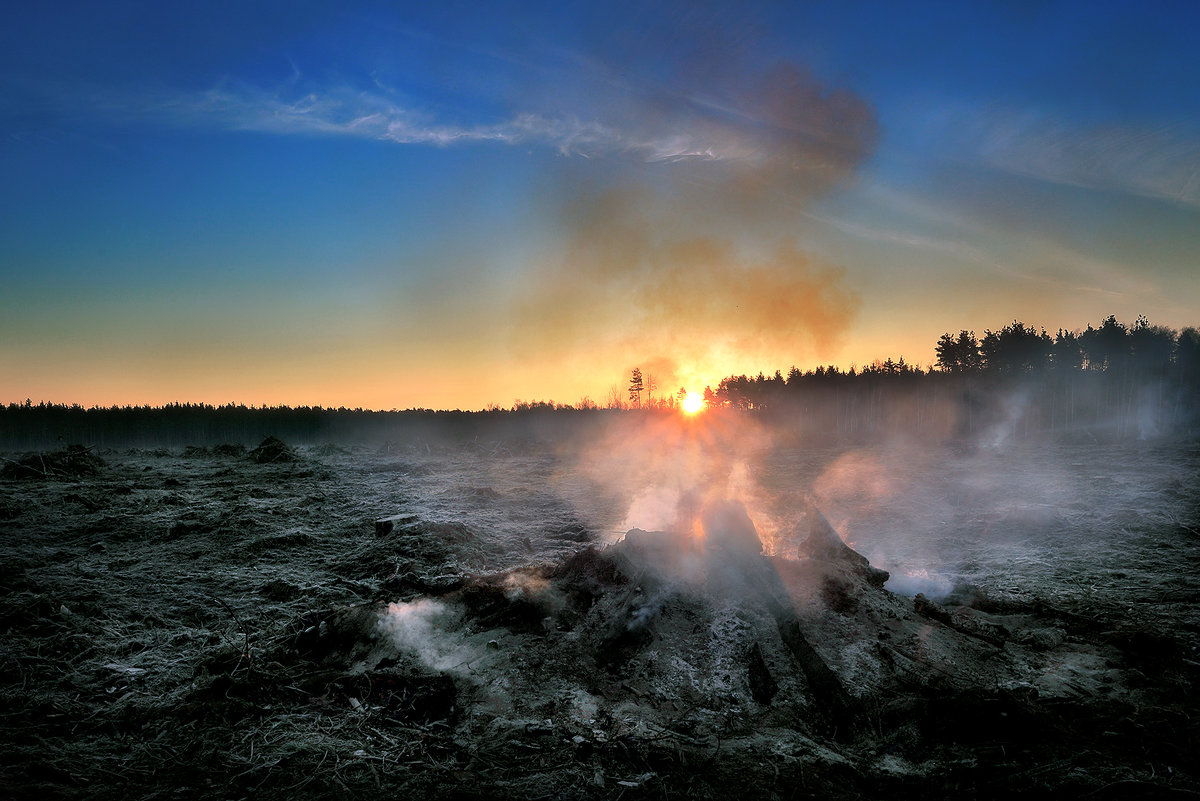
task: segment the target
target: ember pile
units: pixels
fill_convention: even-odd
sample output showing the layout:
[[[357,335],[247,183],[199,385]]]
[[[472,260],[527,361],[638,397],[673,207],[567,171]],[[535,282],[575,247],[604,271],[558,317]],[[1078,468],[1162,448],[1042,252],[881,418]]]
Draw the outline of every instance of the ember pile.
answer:
[[[1152,726],[1173,732],[1168,744],[1155,744],[1154,759],[1180,768],[1197,742],[1197,726],[1173,711],[1171,693],[1194,694],[1196,671],[1177,654],[1155,668],[1175,671],[1170,693],[1148,687],[1132,663],[1145,655],[1121,637],[1092,630],[1090,622],[1050,609],[1005,605],[968,586],[942,602],[896,595],[882,588],[888,576],[844,544],[817,510],[807,509],[795,534],[801,559],[767,557],[741,504],[724,503],[705,510],[701,538],[694,533],[630,531],[615,547],[588,547],[560,562],[468,578],[435,593],[414,593],[395,601],[315,613],[296,623],[291,648],[333,671],[321,691],[346,705],[407,723],[442,720],[471,751],[460,755],[462,780],[442,778],[437,791],[482,791],[502,798],[564,792],[583,798],[637,788],[715,798],[739,791],[747,772],[771,783],[761,794],[824,793],[851,798],[883,792],[893,797],[957,790],[980,796],[1037,790],[1100,794],[1109,785],[1156,788],[1162,780],[1143,780],[1139,755],[1150,747],[1134,734]],[[1168,783],[1195,789],[1190,773],[1176,772]]]

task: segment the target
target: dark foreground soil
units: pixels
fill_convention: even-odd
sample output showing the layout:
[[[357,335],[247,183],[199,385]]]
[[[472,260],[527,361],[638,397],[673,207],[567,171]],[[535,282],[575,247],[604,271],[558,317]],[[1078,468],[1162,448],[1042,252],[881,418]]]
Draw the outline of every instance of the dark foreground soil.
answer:
[[[293,450],[280,443],[262,447],[71,455],[51,462],[10,455],[14,467],[0,479],[0,796],[15,798],[829,798],[833,799],[1046,796],[1095,799],[1200,797],[1200,544],[1195,450],[1179,450],[1171,514],[1104,534],[1096,549],[1133,548],[1150,593],[1101,588],[1081,567],[1054,586],[980,580],[914,598],[884,588],[885,576],[839,542],[817,507],[797,504],[790,524],[775,521],[765,554],[740,503],[697,503],[697,529],[612,535],[625,510],[612,489],[567,468],[561,455],[478,445],[448,453],[431,448]],[[777,471],[762,486],[785,483]]]

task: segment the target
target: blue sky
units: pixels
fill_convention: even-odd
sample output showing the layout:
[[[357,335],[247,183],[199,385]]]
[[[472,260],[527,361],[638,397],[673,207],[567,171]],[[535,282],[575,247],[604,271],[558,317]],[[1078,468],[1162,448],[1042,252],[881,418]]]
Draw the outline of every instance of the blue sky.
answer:
[[[1191,40],[1200,23],[1195,3],[978,2],[974,3],[161,3],[45,4],[9,11],[0,42],[0,397],[94,404],[189,401],[470,408],[522,399],[603,400],[636,364],[669,385],[698,389],[730,373],[900,357],[927,364],[941,332],[1000,327],[1014,319],[1054,329],[1094,325],[1109,314],[1179,327],[1200,323],[1200,57]]]

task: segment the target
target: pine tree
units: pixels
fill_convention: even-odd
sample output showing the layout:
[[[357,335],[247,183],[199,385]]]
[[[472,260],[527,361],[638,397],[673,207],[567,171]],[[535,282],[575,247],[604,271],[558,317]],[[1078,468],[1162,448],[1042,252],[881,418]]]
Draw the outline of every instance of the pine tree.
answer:
[[[632,371],[628,392],[631,404],[636,407],[641,407],[641,395],[644,389],[642,373],[639,367],[635,367]]]

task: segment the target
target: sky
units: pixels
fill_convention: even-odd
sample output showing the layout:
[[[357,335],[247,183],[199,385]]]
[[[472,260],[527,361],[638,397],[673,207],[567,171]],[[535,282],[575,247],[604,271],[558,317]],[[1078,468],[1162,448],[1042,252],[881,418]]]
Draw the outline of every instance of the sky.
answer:
[[[1054,332],[1097,325],[1108,315],[1178,328],[1200,323],[1200,4],[1189,2],[888,2],[590,3],[113,2],[24,4],[7,10],[0,41],[0,402],[45,401],[92,406],[184,402],[471,409],[535,399],[571,403],[621,396],[636,365],[665,392],[702,389],[728,375],[869,364],[889,357],[927,366],[942,332],[997,330],[1016,319]]]

